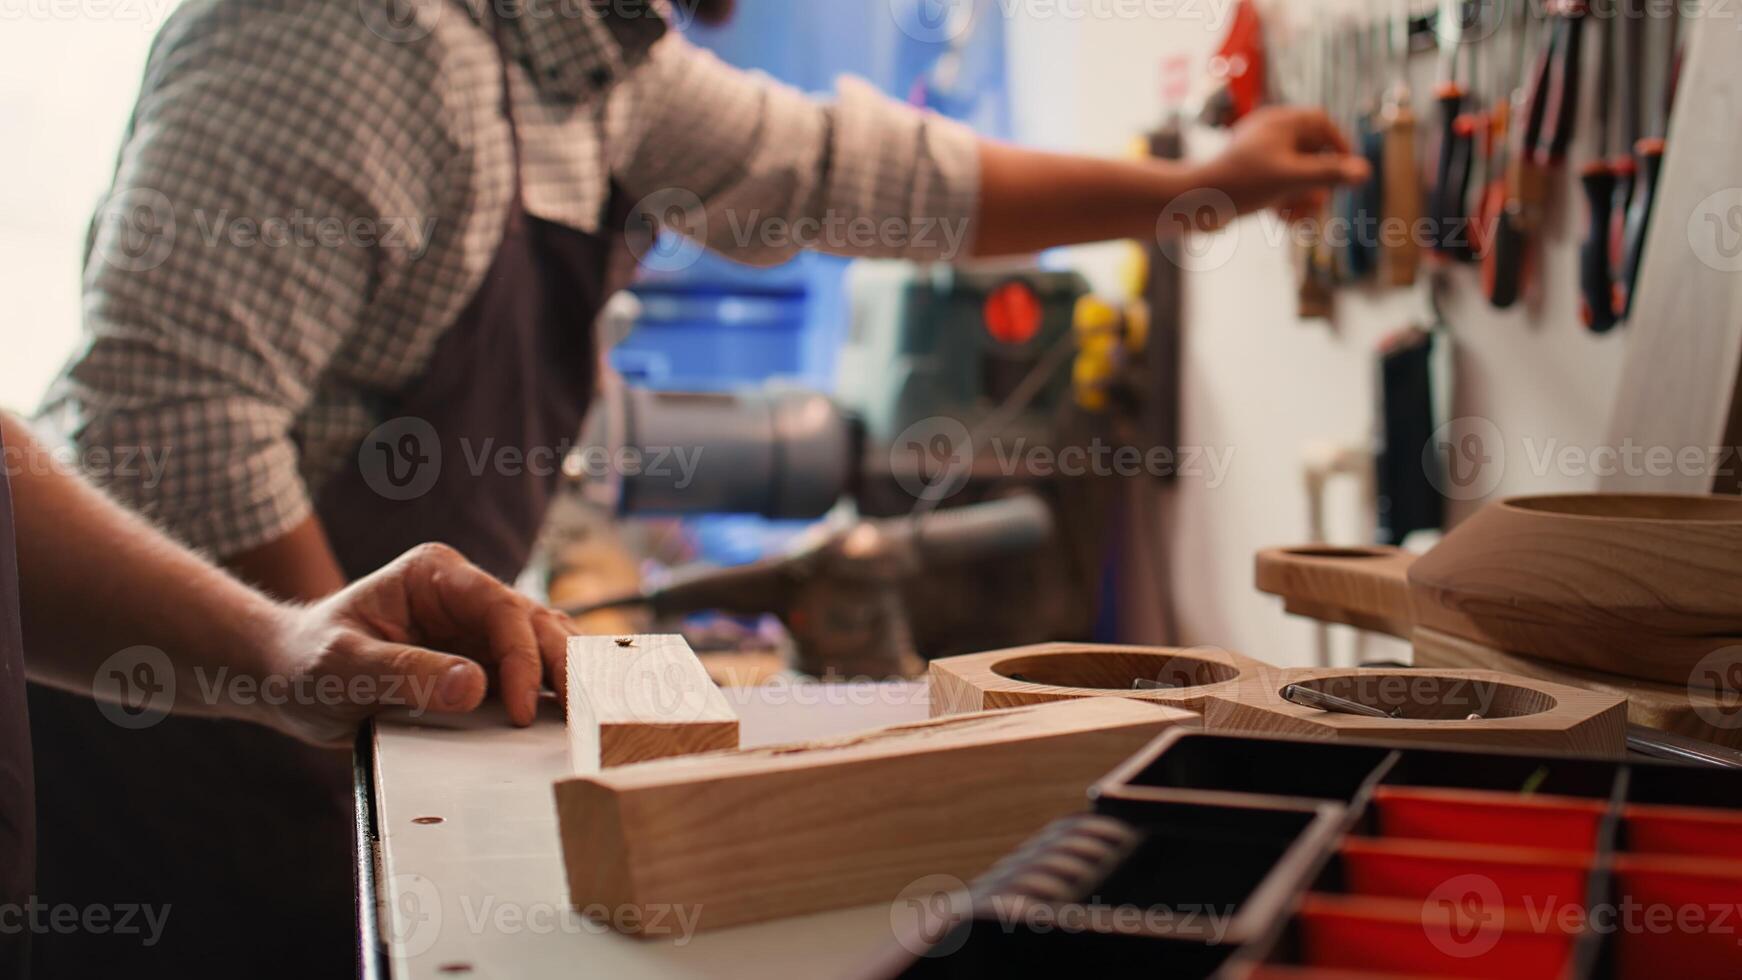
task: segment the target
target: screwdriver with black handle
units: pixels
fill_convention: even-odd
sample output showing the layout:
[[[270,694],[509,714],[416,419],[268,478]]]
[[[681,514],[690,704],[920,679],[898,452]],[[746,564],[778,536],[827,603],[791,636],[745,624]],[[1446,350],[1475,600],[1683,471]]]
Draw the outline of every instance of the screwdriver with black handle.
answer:
[[[1510,49],[1504,77],[1499,86],[1487,131],[1489,168],[1480,219],[1485,230],[1482,260],[1482,282],[1485,295],[1495,309],[1507,309],[1514,305],[1522,296],[1529,261],[1524,204],[1516,194],[1515,170],[1510,159],[1512,148],[1510,129],[1518,124],[1511,113],[1527,53],[1525,30],[1529,22],[1520,19],[1513,23],[1509,32]]]
[[[1589,224],[1580,249],[1579,277],[1581,294],[1581,315],[1584,323],[1592,332],[1603,333],[1612,329],[1618,321],[1613,309],[1614,276],[1611,261],[1611,213],[1617,180],[1612,166],[1611,119],[1614,109],[1614,19],[1605,19],[1601,26],[1598,68],[1594,91],[1594,114],[1597,126],[1596,156],[1582,168],[1580,179],[1588,207]]]
[[[1549,50],[1549,67],[1542,125],[1536,144],[1536,160],[1545,167],[1557,167],[1564,163],[1575,130],[1582,77],[1582,44],[1584,21],[1588,12],[1586,0],[1553,0]]]
[[[1629,315],[1636,290],[1655,199],[1667,134],[1668,101],[1676,59],[1676,23],[1673,4],[1671,16],[1660,24],[1648,19],[1643,26],[1658,27],[1661,37],[1648,39],[1648,57],[1643,67],[1646,107],[1652,121],[1650,133],[1635,143],[1634,150],[1636,168],[1632,197],[1626,221],[1622,267],[1617,278],[1616,315],[1624,320]]]
[[[1541,227],[1549,190],[1548,170],[1536,163],[1534,149],[1541,130],[1542,112],[1547,109],[1539,100],[1539,89],[1545,89],[1548,64],[1546,47],[1539,53],[1535,42],[1544,29],[1536,4],[1522,2],[1518,7],[1517,35],[1520,46],[1517,59],[1519,78],[1513,93],[1509,115],[1510,143],[1508,149],[1507,187],[1510,200],[1516,204],[1515,222],[1525,236],[1534,236]]]
[[[1464,262],[1474,257],[1469,238],[1469,219],[1466,205],[1471,168],[1474,161],[1475,121],[1465,110],[1468,91],[1458,80],[1458,65],[1463,44],[1463,29],[1466,7],[1462,0],[1442,0],[1438,28],[1445,71],[1443,80],[1436,89],[1435,97],[1440,113],[1440,139],[1435,184],[1430,200],[1433,251],[1442,256]]]
[[[1351,276],[1361,281],[1376,276],[1381,263],[1386,175],[1384,165],[1386,136],[1381,116],[1385,76],[1381,70],[1361,79],[1354,131],[1357,151],[1368,161],[1371,175],[1366,183],[1351,191],[1351,215],[1349,263]],[[1363,29],[1358,50],[1365,55],[1356,67],[1357,75],[1365,75],[1368,66],[1377,64],[1384,42],[1383,25],[1369,25]]]
[[[1617,31],[1615,89],[1612,94],[1620,124],[1617,146],[1613,149],[1608,168],[1613,178],[1608,245],[1611,281],[1609,302],[1613,317],[1618,324],[1625,308],[1624,294],[1619,281],[1624,267],[1627,222],[1638,170],[1632,148],[1642,135],[1641,110],[1645,99],[1641,91],[1644,35],[1641,30],[1631,26]],[[1643,0],[1622,0],[1623,25],[1637,25],[1644,17]]]

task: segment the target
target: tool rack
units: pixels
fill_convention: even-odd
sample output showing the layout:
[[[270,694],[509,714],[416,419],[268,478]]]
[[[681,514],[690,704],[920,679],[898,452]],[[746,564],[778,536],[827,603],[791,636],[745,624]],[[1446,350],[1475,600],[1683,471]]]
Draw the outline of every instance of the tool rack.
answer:
[[[1742,772],[1571,756],[1268,739],[1178,731],[1162,736],[1095,786],[1092,812],[1059,820],[975,882],[959,919],[931,945],[874,971],[916,978],[979,976],[1014,968],[1110,977],[1340,978],[1429,976],[1632,980],[1672,969],[1677,977],[1731,977],[1742,963]]]

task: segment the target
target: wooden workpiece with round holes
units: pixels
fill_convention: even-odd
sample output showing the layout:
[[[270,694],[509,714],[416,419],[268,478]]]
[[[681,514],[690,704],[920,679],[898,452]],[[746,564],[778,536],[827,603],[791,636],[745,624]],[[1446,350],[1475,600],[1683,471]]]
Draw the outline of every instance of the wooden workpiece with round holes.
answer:
[[[1259,589],[1282,596],[1289,611],[1327,621],[1347,623],[1412,639],[1422,629],[1460,638],[1506,653],[1627,677],[1686,687],[1714,657],[1742,657],[1742,497],[1589,494],[1518,498],[1490,504],[1449,532],[1437,546],[1418,558],[1395,548],[1329,549],[1313,546],[1260,552],[1255,573]]]
[[[1434,742],[1619,756],[1626,750],[1627,699],[1489,670],[1281,669],[1205,699],[1202,709],[1205,730],[1327,739],[1350,738]],[[1397,714],[1393,719],[1321,710],[1285,701],[1281,691],[1291,683]]]
[[[933,716],[1012,707],[1079,698],[1115,696],[1139,699],[1197,711],[1206,697],[1276,669],[1270,665],[1229,651],[1212,648],[1181,648],[1066,643],[1049,643],[933,660],[927,673]],[[1166,683],[1169,687],[1135,689],[1133,683],[1139,679]]]

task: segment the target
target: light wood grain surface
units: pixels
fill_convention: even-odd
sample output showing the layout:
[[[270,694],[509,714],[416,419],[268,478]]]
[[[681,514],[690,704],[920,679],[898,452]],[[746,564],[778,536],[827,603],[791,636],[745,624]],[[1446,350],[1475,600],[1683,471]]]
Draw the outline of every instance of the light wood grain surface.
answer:
[[[1272,549],[1259,554],[1255,579],[1260,590],[1283,596],[1287,610],[1327,621],[1348,623],[1407,637],[1424,628],[1517,654],[1611,674],[1686,686],[1708,658],[1742,645],[1742,521],[1742,497],[1586,494],[1519,498],[1490,504],[1449,532],[1439,544],[1419,558],[1395,549]]]
[[[557,783],[555,790],[572,905],[585,909],[637,911],[613,926],[633,933],[658,915],[687,917],[707,929],[877,901],[893,909],[910,888],[942,876],[966,883],[1052,820],[1085,808],[1087,787],[1170,726],[1198,723],[1194,713],[1130,699],[1086,699],[941,718],[838,739],[669,759],[613,769]]]
[[[716,684],[682,637],[675,635],[575,636],[568,641],[568,722],[572,764],[577,774],[619,765],[738,747],[739,721]]]
[[[1273,667],[1237,653],[1210,647],[1181,648],[1069,643],[1048,643],[934,660],[927,671],[934,713],[939,715],[1014,707],[1082,698],[1113,697],[1131,698],[1196,711],[1205,697]],[[1172,687],[1134,689],[1133,682],[1139,678],[1167,683]]]
[[[1742,748],[1742,701],[1720,699],[1709,690],[1702,691],[1689,685],[1672,685],[1623,677],[1510,654],[1432,630],[1416,631],[1414,645],[1416,666],[1437,669],[1486,668],[1626,698],[1629,722],[1643,726],[1668,731],[1736,748]]]
[[[375,735],[376,801],[381,840],[379,867],[382,924],[395,980],[449,980],[456,975],[494,980],[552,980],[580,976],[622,978],[840,978],[888,946],[894,932],[888,908],[875,906],[843,910],[659,941],[624,937],[567,911],[567,896],[551,786],[572,773],[561,705],[547,698],[533,728],[512,729],[493,706],[470,718],[382,722]],[[923,684],[783,685],[721,692],[740,719],[742,744],[750,746],[841,735],[929,717],[929,708]],[[469,966],[470,974],[443,972],[449,966]]]
[[[1231,694],[1215,695],[1205,700],[1203,717],[1205,730],[1291,737],[1381,739],[1614,755],[1625,753],[1626,698],[1490,670],[1364,670],[1331,668],[1281,670],[1266,683],[1248,683]],[[1373,707],[1400,712],[1401,718],[1381,718],[1319,710],[1286,701],[1280,691],[1287,684],[1300,684]],[[1470,714],[1481,714],[1479,720],[1466,720]]]

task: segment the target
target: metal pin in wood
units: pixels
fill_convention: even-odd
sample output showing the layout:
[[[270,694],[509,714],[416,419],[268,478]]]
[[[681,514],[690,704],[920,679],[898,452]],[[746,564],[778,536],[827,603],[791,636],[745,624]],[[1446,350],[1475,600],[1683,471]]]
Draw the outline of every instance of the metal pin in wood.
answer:
[[[1324,711],[1373,717],[1395,719],[1401,717],[1401,708],[1387,711],[1298,684],[1289,684],[1282,689],[1281,696],[1291,703]]]

